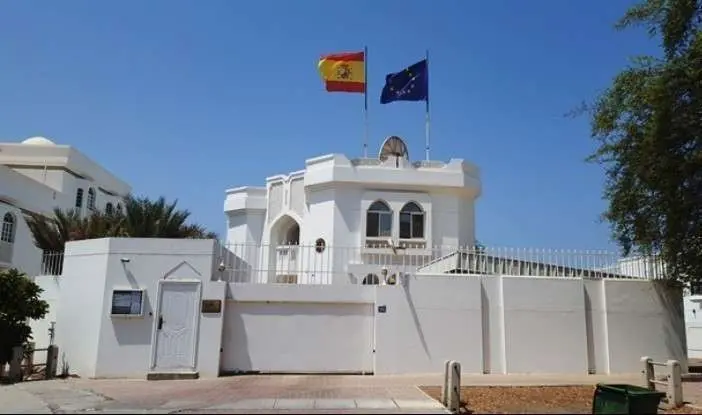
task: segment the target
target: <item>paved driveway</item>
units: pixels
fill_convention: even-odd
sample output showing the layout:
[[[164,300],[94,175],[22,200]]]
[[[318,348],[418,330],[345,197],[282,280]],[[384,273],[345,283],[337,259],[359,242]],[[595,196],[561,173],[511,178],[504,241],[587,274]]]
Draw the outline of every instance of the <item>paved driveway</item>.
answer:
[[[125,380],[100,380],[76,379],[28,382],[0,388],[0,413],[236,413],[431,413],[435,414],[448,412],[416,386],[439,386],[443,382],[440,374],[433,375],[363,376],[324,375],[313,376],[279,375],[225,377],[214,379],[165,381]],[[592,375],[466,375],[462,377],[462,385],[565,385],[594,384],[599,382],[620,383],[639,383],[640,374],[614,376]],[[695,395],[689,386],[700,388],[701,382],[693,386],[686,384],[685,394]]]
[[[0,395],[0,412],[51,413],[211,413],[215,412],[232,413],[446,413],[446,410],[416,387],[418,380],[404,377],[352,376],[242,376],[203,380],[157,381],[133,380],[87,380],[79,379],[27,382],[11,386]]]

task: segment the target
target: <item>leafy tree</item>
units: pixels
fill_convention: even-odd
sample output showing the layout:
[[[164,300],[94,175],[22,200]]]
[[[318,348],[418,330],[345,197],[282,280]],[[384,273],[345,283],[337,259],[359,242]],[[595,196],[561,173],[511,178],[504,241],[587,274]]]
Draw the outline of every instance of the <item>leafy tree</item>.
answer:
[[[43,290],[36,284],[16,269],[9,270],[0,272],[0,364],[6,364],[11,360],[13,347],[25,344],[31,337],[31,329],[28,323],[28,319],[42,319],[48,311],[48,303],[38,297]]]
[[[123,212],[103,213],[96,210],[83,218],[77,210],[63,211],[59,209],[54,209],[52,217],[31,213],[26,214],[26,221],[31,232],[36,246],[44,251],[63,251],[67,241],[111,237],[199,238],[216,239],[217,235],[196,224],[188,224],[187,220],[190,215],[190,211],[177,209],[177,201],[168,204],[163,197],[153,201],[145,197],[138,198],[130,195],[124,201],[125,207]]]
[[[600,146],[588,159],[605,167],[607,180],[604,193],[609,205],[603,216],[612,226],[613,235],[626,254],[633,252],[646,255],[659,254],[669,275],[683,281],[702,279],[702,31],[702,0],[646,0],[629,9],[615,27],[621,29],[637,26],[646,26],[650,35],[661,40],[661,57],[647,56],[634,59],[632,65],[616,76],[611,86],[588,107],[591,117],[592,136]]]

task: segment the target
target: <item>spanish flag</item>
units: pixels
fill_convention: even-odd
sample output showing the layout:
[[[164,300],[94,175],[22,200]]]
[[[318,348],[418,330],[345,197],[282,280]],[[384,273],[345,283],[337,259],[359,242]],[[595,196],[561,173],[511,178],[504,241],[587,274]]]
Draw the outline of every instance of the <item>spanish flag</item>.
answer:
[[[362,50],[361,52],[354,52],[331,54],[323,56],[319,59],[318,68],[320,73],[325,83],[326,90],[329,92],[338,92],[365,93],[366,89],[365,70],[365,54]]]

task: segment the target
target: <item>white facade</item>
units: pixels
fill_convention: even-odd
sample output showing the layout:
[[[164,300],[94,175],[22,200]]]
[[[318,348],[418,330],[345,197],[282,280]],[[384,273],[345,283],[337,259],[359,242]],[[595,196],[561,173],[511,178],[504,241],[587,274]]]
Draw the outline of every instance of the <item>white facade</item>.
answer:
[[[84,214],[92,210],[108,210],[121,208],[122,198],[131,191],[131,187],[69,145],[57,145],[44,137],[33,137],[18,143],[0,143],[0,219],[2,223],[2,232],[0,240],[0,269],[14,267],[32,276],[41,274],[41,253],[33,244],[32,237],[24,219],[24,211],[51,215],[53,208],[70,209],[78,208]]]
[[[524,251],[476,249],[474,204],[481,191],[477,168],[461,160],[410,163],[403,141],[391,136],[377,159],[351,160],[338,153],[307,160],[305,170],[267,179],[266,187],[227,190],[224,208],[228,220],[227,245],[210,240],[138,239],[108,238],[67,243],[62,276],[37,278],[52,302],[51,318],[56,320],[56,339],[62,362],[70,371],[84,377],[136,377],[169,375],[211,377],[233,372],[343,373],[441,373],[445,359],[459,360],[465,373],[521,373],[618,374],[639,372],[641,355],[659,360],[676,359],[687,365],[681,289],[654,278],[634,278],[609,256],[598,254],[563,261],[559,252],[524,255]],[[45,322],[36,322],[32,327],[46,327]]]
[[[432,256],[434,247],[472,246],[475,242],[475,202],[481,192],[478,167],[460,159],[452,159],[448,162],[430,161],[410,162],[405,144],[398,137],[389,137],[384,144],[378,158],[350,159],[340,154],[331,154],[306,160],[304,170],[267,178],[265,187],[243,187],[227,190],[224,207],[228,225],[227,244],[242,248],[242,252],[232,251],[245,262],[260,265],[254,268],[272,270],[249,277],[261,281],[278,282],[319,283],[328,270],[366,263],[369,255],[388,252],[389,245],[404,247],[409,254]],[[353,247],[361,247],[358,258],[351,258],[340,251]],[[320,247],[311,256],[299,251],[299,246]],[[325,261],[325,269],[315,266],[317,273],[305,271],[320,261]],[[323,281],[330,284],[338,281]]]
[[[607,278],[597,279],[511,276],[505,275],[403,275],[396,285],[278,284],[236,283],[221,281],[217,266],[220,251],[214,240],[118,239],[81,240],[68,243],[55,316],[61,366],[83,377],[118,377],[141,378],[153,373],[213,377],[231,372],[346,373],[402,374],[407,373],[441,373],[445,359],[459,360],[465,373],[504,373],[630,374],[640,371],[640,357],[646,355],[658,360],[679,359],[686,369],[685,342],[680,290],[661,281]],[[117,290],[143,293],[132,315],[119,314],[115,309],[124,306],[113,298]],[[203,300],[219,302],[219,310],[205,310]],[[56,281],[42,280],[53,288]]]

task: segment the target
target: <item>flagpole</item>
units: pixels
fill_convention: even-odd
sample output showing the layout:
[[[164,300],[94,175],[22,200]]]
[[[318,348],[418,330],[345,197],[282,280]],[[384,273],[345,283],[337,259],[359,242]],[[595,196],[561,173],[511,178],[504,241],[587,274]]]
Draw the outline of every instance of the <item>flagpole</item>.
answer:
[[[430,115],[429,92],[429,52],[427,48],[425,57],[426,61],[426,70],[427,94],[425,102],[426,105],[425,110],[425,146],[426,160],[429,161],[430,159]]]
[[[369,135],[368,116],[368,78],[367,74],[368,60],[368,50],[367,46],[364,46],[364,130],[363,153],[363,157],[366,158],[368,157],[367,151]]]

